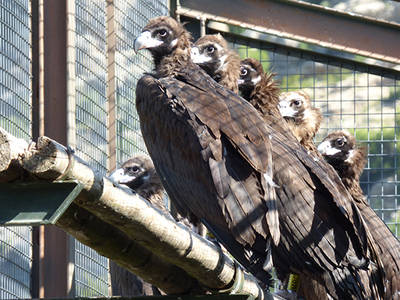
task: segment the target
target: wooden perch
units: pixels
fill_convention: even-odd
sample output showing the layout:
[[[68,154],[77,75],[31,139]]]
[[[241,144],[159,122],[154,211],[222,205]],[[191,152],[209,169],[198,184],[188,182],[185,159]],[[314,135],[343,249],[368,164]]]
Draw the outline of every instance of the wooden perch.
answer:
[[[0,160],[0,182],[8,182],[13,180],[19,177],[20,171],[18,167],[18,158],[28,149],[28,144],[25,140],[17,138],[13,136],[6,131],[0,127],[0,151],[1,155]]]
[[[127,236],[111,225],[98,218],[91,213],[73,203],[60,218],[56,224],[84,244],[94,249],[102,255],[107,257],[113,260],[125,268],[135,273],[140,276],[149,283],[157,284],[162,290],[169,294],[201,293],[204,289],[200,287],[198,281],[179,268],[162,260],[142,246],[131,240]],[[25,177],[30,174],[23,174],[24,172],[21,165],[23,157],[29,153],[29,146],[24,140],[16,138],[0,127],[0,182],[11,182],[15,180],[21,180],[21,174]]]
[[[58,221],[57,225],[83,243],[95,250],[102,255],[108,257],[123,267],[139,276],[146,281],[157,286],[168,294],[179,294],[196,293],[200,294],[204,291],[198,282],[181,269],[162,260],[146,249],[133,241],[120,231],[95,216],[86,210],[73,203]]]
[[[181,224],[176,223],[173,219],[154,208],[144,199],[123,189],[114,186],[108,179],[104,178],[94,171],[84,162],[61,145],[45,136],[38,139],[37,148],[27,152],[22,162],[22,166],[29,172],[39,178],[52,181],[56,180],[73,179],[79,181],[85,188],[75,201],[78,206],[85,209],[102,221],[109,223],[115,229],[123,233],[130,239],[170,264],[176,265],[209,289],[219,290],[232,288],[235,282],[240,282],[240,285],[234,286],[235,292],[251,295],[262,298],[261,290],[253,277],[239,271],[234,263],[228,256],[224,255],[219,247],[197,235]],[[162,287],[156,282],[151,282],[157,286]],[[60,221],[60,226],[65,226],[63,222]],[[234,280],[241,277],[241,280]]]

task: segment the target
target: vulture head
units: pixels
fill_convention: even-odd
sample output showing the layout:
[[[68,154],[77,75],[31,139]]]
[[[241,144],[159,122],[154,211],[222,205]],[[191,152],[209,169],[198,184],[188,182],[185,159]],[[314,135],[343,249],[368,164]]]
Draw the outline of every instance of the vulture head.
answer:
[[[243,98],[250,102],[254,107],[264,115],[267,112],[275,111],[278,104],[279,96],[279,89],[273,78],[276,75],[272,73],[265,74],[262,65],[258,60],[252,58],[248,58],[240,61],[240,73],[238,81],[239,90]]]
[[[247,58],[240,62],[240,75],[238,81],[239,89],[242,94],[247,101],[250,95],[254,90],[256,86],[261,81],[263,74],[264,76],[264,71],[261,63],[256,60],[251,58]]]
[[[162,61],[168,57],[172,60],[176,59],[186,61],[190,58],[190,47],[191,35],[185,30],[183,26],[171,17],[162,16],[151,19],[147,25],[143,29],[140,35],[134,40],[134,50],[137,52],[143,49],[148,49],[151,53],[153,57],[157,71],[163,75],[167,70],[159,70],[160,65],[168,65],[168,61]]]
[[[293,91],[287,92],[281,94],[279,98],[279,109],[282,116],[287,120],[293,120],[297,125],[301,125],[307,123],[313,123],[315,130],[314,134],[318,130],[321,119],[321,114],[319,109],[312,107],[310,98],[308,94],[303,91]]]
[[[326,161],[334,167],[342,179],[352,179],[358,180],[363,170],[366,160],[366,154],[364,148],[357,147],[355,138],[346,131],[335,131],[325,137],[318,147],[318,151],[322,154]]]
[[[163,201],[163,187],[160,178],[157,173],[150,157],[142,153],[131,158],[123,163],[120,168],[116,169],[110,176],[110,179],[114,182],[119,184],[128,186],[129,188],[148,200],[154,205],[160,208],[165,209]],[[158,198],[162,199],[160,202]]]
[[[203,69],[216,81],[222,85],[235,92],[238,92],[236,79],[239,77],[239,68],[240,60],[237,53],[229,48],[228,44],[221,34],[216,34],[214,35],[206,35],[198,39],[191,49],[191,58],[194,63],[199,65]]]
[[[289,124],[294,134],[301,144],[308,149],[316,149],[310,144],[313,144],[312,138],[313,139],[320,126],[322,118],[321,111],[317,108],[312,107],[309,95],[303,91],[291,91],[280,94],[278,105],[280,113]]]

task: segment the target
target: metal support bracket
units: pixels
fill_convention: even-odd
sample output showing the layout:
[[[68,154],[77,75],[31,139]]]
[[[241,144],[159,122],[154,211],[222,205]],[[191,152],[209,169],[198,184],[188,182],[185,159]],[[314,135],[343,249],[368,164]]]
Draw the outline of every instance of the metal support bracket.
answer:
[[[60,217],[83,189],[82,185],[76,181],[64,181],[50,182],[34,181],[36,182],[12,183],[0,183],[0,226],[31,226],[51,224],[55,224]]]

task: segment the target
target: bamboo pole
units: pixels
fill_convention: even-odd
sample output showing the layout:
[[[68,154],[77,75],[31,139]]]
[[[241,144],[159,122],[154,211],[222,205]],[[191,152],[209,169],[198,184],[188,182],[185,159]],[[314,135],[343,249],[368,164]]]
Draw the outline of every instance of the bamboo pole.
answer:
[[[250,275],[241,273],[230,258],[223,254],[219,247],[197,235],[181,224],[176,223],[173,219],[154,208],[144,199],[121,188],[115,188],[111,182],[94,171],[81,160],[61,145],[45,136],[38,139],[37,148],[26,155],[22,162],[23,167],[29,172],[42,179],[53,180],[74,179],[79,181],[84,187],[83,191],[74,202],[84,208],[102,220],[110,224],[147,249],[166,261],[179,267],[196,279],[207,288],[218,290],[231,288],[236,283],[240,281],[240,285],[235,286],[235,292],[247,294],[262,298],[262,293],[255,279]]]

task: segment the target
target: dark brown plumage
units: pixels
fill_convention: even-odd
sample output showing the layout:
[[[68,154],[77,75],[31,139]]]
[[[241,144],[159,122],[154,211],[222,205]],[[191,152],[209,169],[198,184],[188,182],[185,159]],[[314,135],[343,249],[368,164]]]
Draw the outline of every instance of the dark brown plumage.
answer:
[[[191,50],[191,57],[192,61],[201,67],[217,82],[236,93],[238,93],[238,87],[236,82],[239,75],[239,71],[240,59],[237,53],[229,48],[226,41],[221,34],[215,34],[213,35],[206,35],[198,39]]]
[[[221,87],[198,66],[191,62],[188,35],[181,26],[170,18],[162,17],[151,20],[135,43],[136,48],[142,48],[141,44],[148,44],[143,36],[149,35],[157,39],[160,31],[167,27],[167,37],[161,37],[166,44],[178,39],[172,51],[166,51],[161,59],[155,59],[156,71],[153,76],[148,75],[141,78],[136,88],[137,96],[136,102],[144,139],[164,186],[180,212],[190,212],[200,218],[210,230],[239,262],[256,274],[262,274],[261,280],[268,281],[267,273],[262,268],[268,252],[269,237],[272,236],[275,243],[279,242],[279,228],[274,199],[274,190],[267,181],[270,175],[270,144],[264,127],[260,128],[255,124],[259,121],[257,114],[255,119],[248,115],[248,110],[253,108],[240,100],[235,94]],[[150,52],[157,56],[161,50],[150,47]],[[168,74],[164,72],[167,68],[164,63],[168,64]],[[169,46],[160,46],[165,50]],[[213,86],[216,90],[208,89]]]
[[[357,276],[368,263],[364,242],[365,232],[356,209],[347,201],[350,197],[334,171],[332,176],[325,171],[325,163],[315,162],[298,143],[295,138],[262,119],[259,113],[247,102],[232,92],[218,84],[201,69],[190,61],[188,35],[180,24],[167,17],[160,17],[150,21],[135,42],[135,49],[148,48],[153,55],[156,67],[154,75],[146,75],[139,80],[136,90],[136,103],[145,142],[166,190],[178,207],[192,213],[201,219],[236,259],[265,282],[261,274],[268,251],[269,240],[273,241],[274,262],[281,272],[295,272],[313,275],[326,284],[327,291],[336,299],[364,299],[366,293]]]
[[[364,266],[365,270],[342,260],[338,260],[329,254],[329,246],[321,248],[322,252],[316,252],[313,243],[305,246],[302,240],[305,236],[311,240],[331,240],[330,234],[334,233],[337,237],[331,241],[334,251],[342,248],[345,242],[346,248],[352,244],[357,248],[357,238],[352,240],[351,236],[341,242],[337,239],[339,232],[347,227],[343,222],[350,221],[361,243],[363,249],[367,249],[367,235],[358,211],[347,192],[332,168],[322,161],[317,159],[300,157],[310,173],[312,181],[315,185],[313,194],[305,194],[306,185],[302,186],[298,181],[305,175],[297,172],[290,176],[289,167],[295,162],[287,163],[287,157],[282,150],[277,148],[272,135],[272,142],[274,169],[274,181],[282,187],[277,189],[278,203],[283,205],[279,209],[282,237],[287,238],[285,247],[278,247],[279,251],[274,252],[274,264],[277,269],[279,277],[283,279],[291,272],[300,274],[302,278],[314,282],[309,286],[319,291],[310,294],[313,299],[325,299],[327,294],[332,297],[342,299],[380,299],[379,291],[372,277],[371,271],[367,269],[368,263]],[[259,111],[268,125],[284,136],[286,145],[291,145],[293,153],[302,153],[302,149],[278,110],[278,94],[276,86],[271,81],[270,76],[264,74],[261,64],[252,58],[241,61],[241,75],[239,81],[239,89],[244,97]],[[304,246],[313,250],[310,256],[316,259],[332,257],[326,261],[320,261],[313,267],[309,269],[309,265],[305,257],[303,267],[293,267],[296,263],[297,247],[303,248]],[[342,206],[352,210],[354,215],[349,220],[339,215],[333,216],[334,207],[327,204],[333,200],[340,207]],[[323,187],[324,183],[324,177],[335,184],[326,190],[327,186]],[[293,213],[301,211],[299,219],[294,218]],[[289,261],[292,266],[287,268],[282,261]],[[292,248],[294,239],[298,239],[296,246]],[[311,220],[313,225],[307,228],[307,223]],[[323,230],[321,226],[329,226],[327,231]],[[284,251],[287,246],[292,252]],[[315,224],[319,230],[313,231]],[[348,291],[341,290],[345,285]],[[314,164],[309,163],[308,159],[312,160]],[[333,197],[329,197],[328,189]],[[331,188],[336,189],[337,195]],[[283,225],[287,225],[285,231]],[[309,202],[310,198],[315,201]],[[336,259],[336,263],[332,264]]]
[[[275,74],[272,73],[268,74],[264,73],[261,63],[255,59],[249,58],[240,61],[240,75],[238,81],[240,92],[244,99],[250,102],[263,117],[268,116],[273,116],[279,114],[278,108],[280,91],[278,86],[274,79]]]
[[[116,169],[110,176],[110,179],[114,182],[128,186],[131,189],[150,202],[154,206],[163,211],[169,213],[167,209],[163,198],[164,196],[164,189],[150,157],[143,154],[138,154],[123,163],[120,168]]]
[[[120,168],[117,169],[109,176],[112,181],[119,184],[125,185],[165,213],[169,214],[163,199],[164,191],[159,177],[155,170],[152,160],[149,156],[142,154],[137,154],[123,163]],[[126,297],[144,295],[162,295],[158,289],[127,270],[121,267],[112,261],[110,261],[110,270],[112,293],[113,296],[121,296]]]
[[[385,299],[400,299],[400,242],[392,233],[384,223],[375,213],[368,204],[359,183],[359,180],[366,162],[366,154],[364,148],[357,147],[355,138],[347,132],[343,131],[336,131],[329,134],[321,143],[318,148],[329,164],[333,166],[341,178],[344,184],[350,192],[358,207],[371,233],[372,239],[376,246],[377,254],[383,265],[385,276]]]
[[[313,139],[320,126],[322,115],[319,109],[312,107],[309,95],[303,91],[291,91],[287,92],[281,93],[279,97],[279,109],[281,114],[287,122],[289,127],[299,142],[308,150],[314,153],[318,153],[315,145]]]

